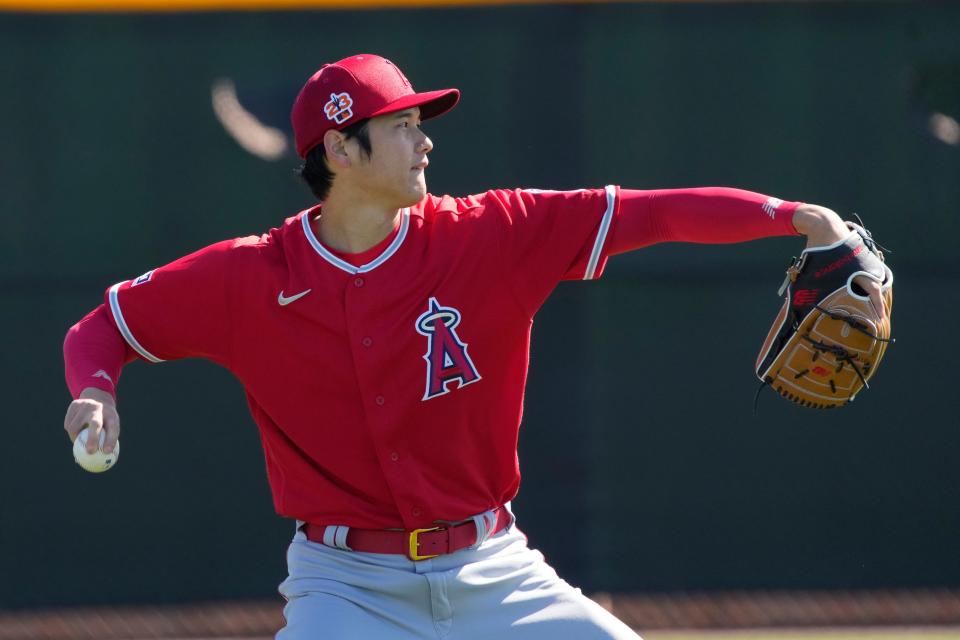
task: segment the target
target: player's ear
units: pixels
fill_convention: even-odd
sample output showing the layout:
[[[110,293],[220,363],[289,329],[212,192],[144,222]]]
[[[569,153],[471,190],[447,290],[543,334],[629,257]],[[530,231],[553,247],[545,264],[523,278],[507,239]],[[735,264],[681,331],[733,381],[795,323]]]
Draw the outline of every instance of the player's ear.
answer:
[[[330,165],[331,170],[335,171],[339,169],[347,168],[352,164],[347,149],[347,139],[341,131],[329,130],[324,134],[323,143],[325,148],[327,160]]]

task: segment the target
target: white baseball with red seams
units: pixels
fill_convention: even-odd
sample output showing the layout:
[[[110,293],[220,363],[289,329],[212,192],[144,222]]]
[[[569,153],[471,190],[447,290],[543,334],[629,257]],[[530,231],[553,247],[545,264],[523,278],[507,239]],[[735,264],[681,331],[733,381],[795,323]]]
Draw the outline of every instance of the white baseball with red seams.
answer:
[[[85,470],[92,473],[99,473],[107,471],[115,465],[119,455],[119,440],[115,445],[113,451],[109,453],[102,452],[102,448],[106,435],[106,431],[101,429],[98,449],[93,453],[88,453],[86,449],[90,429],[89,427],[82,430],[78,435],[73,444],[73,453],[76,463]]]

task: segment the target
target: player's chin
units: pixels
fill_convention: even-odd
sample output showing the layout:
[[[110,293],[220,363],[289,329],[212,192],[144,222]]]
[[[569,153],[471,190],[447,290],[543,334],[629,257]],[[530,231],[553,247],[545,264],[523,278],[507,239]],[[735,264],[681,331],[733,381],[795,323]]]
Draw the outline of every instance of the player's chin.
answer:
[[[409,206],[418,203],[426,196],[427,192],[426,183],[421,171],[420,175],[415,177],[411,182],[407,190],[408,197],[410,198]]]

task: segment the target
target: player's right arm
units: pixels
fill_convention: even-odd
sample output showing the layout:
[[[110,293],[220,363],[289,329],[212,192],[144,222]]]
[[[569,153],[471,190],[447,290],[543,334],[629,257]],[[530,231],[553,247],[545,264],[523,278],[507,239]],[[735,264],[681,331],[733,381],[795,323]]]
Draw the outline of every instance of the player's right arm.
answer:
[[[72,442],[84,428],[90,427],[95,437],[88,438],[87,449],[91,454],[95,451],[101,429],[106,431],[103,449],[106,453],[112,450],[119,436],[120,422],[116,407],[116,385],[123,365],[135,359],[135,355],[113,324],[104,306],[100,306],[69,329],[63,345],[65,375],[68,387],[74,400],[68,406],[64,420],[64,428]]]
[[[73,441],[85,426],[92,427],[95,436],[101,429],[107,430],[103,450],[112,449],[119,435],[120,422],[116,407],[116,385],[123,365],[137,358],[154,362],[190,357],[201,357],[229,366],[232,356],[232,322],[230,281],[239,276],[231,267],[231,254],[233,247],[246,240],[231,240],[214,244],[134,279],[117,283],[106,290],[104,303],[69,330],[64,343],[65,374],[73,400],[67,409],[63,427]],[[99,437],[88,439],[88,451],[95,452]]]

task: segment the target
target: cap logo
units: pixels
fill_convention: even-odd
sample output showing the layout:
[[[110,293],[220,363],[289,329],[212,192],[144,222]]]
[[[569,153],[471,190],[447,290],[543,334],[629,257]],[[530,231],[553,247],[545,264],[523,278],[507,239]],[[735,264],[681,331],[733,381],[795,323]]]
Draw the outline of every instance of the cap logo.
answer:
[[[402,82],[408,89],[412,90],[412,86],[410,82],[398,67],[388,59],[384,59],[384,62],[392,67],[398,74]]]
[[[337,94],[331,93],[330,100],[324,106],[324,111],[328,120],[334,121],[338,124],[342,124],[353,116],[352,107],[353,101],[347,92]]]

